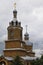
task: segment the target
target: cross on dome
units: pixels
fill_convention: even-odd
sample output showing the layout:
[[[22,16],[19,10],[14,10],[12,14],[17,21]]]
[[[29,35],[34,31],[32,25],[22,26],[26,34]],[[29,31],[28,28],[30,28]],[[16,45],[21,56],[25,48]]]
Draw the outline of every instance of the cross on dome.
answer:
[[[16,3],[14,3],[14,9],[16,9]]]

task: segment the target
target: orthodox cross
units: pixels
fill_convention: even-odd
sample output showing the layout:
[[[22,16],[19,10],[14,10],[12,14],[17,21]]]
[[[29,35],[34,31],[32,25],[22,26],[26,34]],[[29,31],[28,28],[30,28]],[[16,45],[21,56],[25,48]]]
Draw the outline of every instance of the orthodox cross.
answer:
[[[16,3],[14,3],[14,7],[16,10]]]

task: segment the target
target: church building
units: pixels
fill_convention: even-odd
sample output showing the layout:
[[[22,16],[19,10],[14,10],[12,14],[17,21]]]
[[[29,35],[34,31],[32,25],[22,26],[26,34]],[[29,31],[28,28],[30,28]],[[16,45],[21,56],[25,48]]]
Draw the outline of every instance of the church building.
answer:
[[[0,57],[0,65],[10,65],[11,61],[12,63],[13,58],[17,56],[17,55],[20,56],[24,63],[24,65],[30,65],[30,62],[35,59],[35,53],[32,51],[33,45],[30,41],[29,43],[29,35],[27,31],[26,32],[24,35],[24,41],[23,39],[22,32],[23,34],[22,30],[23,32],[23,27],[21,25],[21,21],[20,23],[17,19],[17,10],[15,8],[13,11],[13,19],[10,23],[9,21],[9,25],[7,29],[8,33],[7,36],[8,34],[8,38],[5,42],[5,49],[3,51],[3,56]]]

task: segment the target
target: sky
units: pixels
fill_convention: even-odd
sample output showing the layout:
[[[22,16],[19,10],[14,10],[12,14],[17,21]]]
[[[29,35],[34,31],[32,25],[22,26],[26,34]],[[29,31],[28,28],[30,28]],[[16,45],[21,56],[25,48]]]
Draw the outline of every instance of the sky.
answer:
[[[29,34],[30,39],[29,39],[32,43],[33,41],[33,46],[35,50],[36,51],[37,51],[38,56],[41,52],[42,54],[43,48],[43,0],[0,0],[0,42],[4,42],[5,40],[6,38],[7,40],[7,28],[9,24],[9,23],[13,18],[13,14],[14,4],[16,1],[16,8],[18,12],[17,17],[18,20],[22,22],[21,23],[23,28],[23,34],[24,34],[26,30],[25,26],[28,25],[28,30],[27,30]],[[2,45],[3,46],[4,45],[0,43],[0,50]]]

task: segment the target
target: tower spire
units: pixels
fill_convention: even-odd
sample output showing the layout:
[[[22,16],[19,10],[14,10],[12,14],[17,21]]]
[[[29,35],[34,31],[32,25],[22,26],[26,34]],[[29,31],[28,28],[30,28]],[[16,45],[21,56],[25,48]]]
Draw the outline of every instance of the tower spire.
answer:
[[[17,12],[16,7],[16,3],[14,3],[14,7],[13,14],[13,21],[16,22],[17,18]]]
[[[27,34],[27,29],[28,25],[26,25],[26,32]]]
[[[26,33],[24,34],[24,38],[25,40],[29,40],[29,35],[27,31],[28,24],[27,26],[26,24]]]

